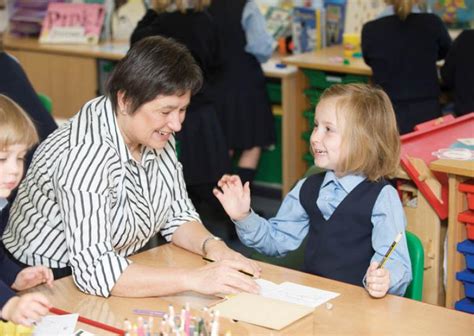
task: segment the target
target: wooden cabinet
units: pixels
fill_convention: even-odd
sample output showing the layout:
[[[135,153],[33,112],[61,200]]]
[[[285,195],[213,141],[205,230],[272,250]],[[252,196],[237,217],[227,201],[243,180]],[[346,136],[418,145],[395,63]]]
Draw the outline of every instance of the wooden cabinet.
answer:
[[[295,182],[303,176],[306,170],[306,165],[302,158],[307,148],[300,135],[305,126],[304,118],[301,112],[304,108],[305,102],[303,94],[302,96],[303,89],[306,84],[305,78],[295,67],[289,66],[285,68],[277,68],[275,62],[270,61],[264,65],[263,69],[266,77],[281,80],[281,94],[282,98],[281,102],[282,112],[282,191],[283,198],[288,193]]]
[[[6,50],[19,60],[37,92],[45,94],[51,98],[53,102],[53,114],[59,118],[67,118],[75,114],[85,102],[93,98],[97,95],[97,74],[96,59],[89,57],[73,56],[69,55],[55,54],[45,51],[39,51],[21,50],[7,47]]]

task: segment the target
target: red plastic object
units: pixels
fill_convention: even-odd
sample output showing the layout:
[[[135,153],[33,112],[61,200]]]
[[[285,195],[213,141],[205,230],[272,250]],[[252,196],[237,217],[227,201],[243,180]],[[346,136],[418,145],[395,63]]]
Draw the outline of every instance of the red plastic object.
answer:
[[[453,115],[450,114],[445,116],[431,120],[428,121],[423,123],[417,124],[414,128],[415,131],[425,130],[426,129],[430,129],[434,127],[436,127],[444,123],[451,121],[455,119]]]
[[[466,181],[458,185],[460,186],[458,187],[459,191],[466,193],[467,200],[468,206],[469,209],[474,210],[474,179],[473,179]]]
[[[467,238],[471,240],[474,240],[474,211],[467,210],[459,214],[458,215],[458,221],[463,222],[466,226]]]
[[[422,159],[428,167],[430,162],[439,159],[431,154],[442,148],[448,148],[460,138],[472,137],[474,128],[474,111],[464,116],[449,120],[445,120],[445,122],[432,127],[427,127],[411,133],[403,135],[401,138],[402,145],[401,154],[401,165],[410,177],[441,219],[446,219],[448,215],[448,187],[447,174],[441,173],[433,172],[436,177],[439,181],[442,187],[440,199],[435,195],[426,182],[420,179],[420,174],[409,160],[409,156]]]

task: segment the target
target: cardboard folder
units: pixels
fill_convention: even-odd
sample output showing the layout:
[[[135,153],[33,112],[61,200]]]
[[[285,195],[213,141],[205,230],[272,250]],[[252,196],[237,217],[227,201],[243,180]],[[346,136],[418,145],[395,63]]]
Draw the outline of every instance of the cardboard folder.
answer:
[[[279,330],[285,327],[307,315],[313,312],[314,308],[301,305],[268,298],[258,295],[246,293],[239,293],[215,305],[213,309],[218,310],[221,316],[240,321],[276,330]]]

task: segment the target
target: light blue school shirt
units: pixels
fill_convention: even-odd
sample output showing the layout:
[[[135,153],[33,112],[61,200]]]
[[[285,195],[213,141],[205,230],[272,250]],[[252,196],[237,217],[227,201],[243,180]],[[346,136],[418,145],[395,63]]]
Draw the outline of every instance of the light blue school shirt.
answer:
[[[274,39],[269,34],[266,29],[266,22],[258,7],[254,1],[248,1],[243,10],[241,24],[245,33],[247,43],[245,47],[245,51],[255,56],[260,63],[263,63],[269,60],[273,52]]]
[[[252,211],[249,216],[239,221],[234,221],[240,240],[246,245],[253,248],[267,255],[276,256],[283,256],[288,252],[297,249],[309,232],[309,217],[300,202],[300,189],[306,179],[301,179],[284,199],[275,217],[268,220],[259,216]],[[372,246],[375,252],[371,260],[380,262],[399,232],[403,232],[405,238],[406,218],[397,191],[390,185],[386,185],[381,191],[374,205],[371,220],[373,225],[372,238]],[[327,220],[346,196],[359,184],[366,178],[358,175],[348,175],[338,179],[332,171],[328,171],[321,185],[320,193],[315,205],[319,208],[323,216]],[[384,266],[390,273],[390,284],[389,293],[403,296],[411,280],[411,265],[406,240],[402,238]]]

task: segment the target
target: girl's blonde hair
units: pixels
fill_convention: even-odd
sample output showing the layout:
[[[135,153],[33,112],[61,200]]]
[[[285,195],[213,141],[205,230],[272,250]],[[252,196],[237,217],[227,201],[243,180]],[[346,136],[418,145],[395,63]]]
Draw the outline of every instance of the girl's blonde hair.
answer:
[[[39,139],[37,131],[33,122],[24,110],[16,103],[5,95],[0,94],[0,151],[11,145],[19,144],[23,144],[30,148],[37,143],[38,143]]]
[[[341,147],[341,159],[338,168],[342,173],[363,174],[371,181],[377,181],[384,177],[393,177],[399,165],[400,147],[400,138],[397,126],[395,114],[389,98],[384,91],[376,87],[364,84],[347,84],[345,85],[333,85],[322,94],[320,101],[331,98],[336,98],[336,109],[337,119],[344,119]]]
[[[386,4],[393,5],[395,14],[399,17],[402,21],[405,20],[410,13],[413,5],[419,2],[416,0],[385,0]]]
[[[152,0],[152,8],[158,12],[163,12],[167,10],[171,5],[175,5],[177,10],[184,13],[188,8],[192,8],[196,11],[202,11],[211,4],[211,0]]]

